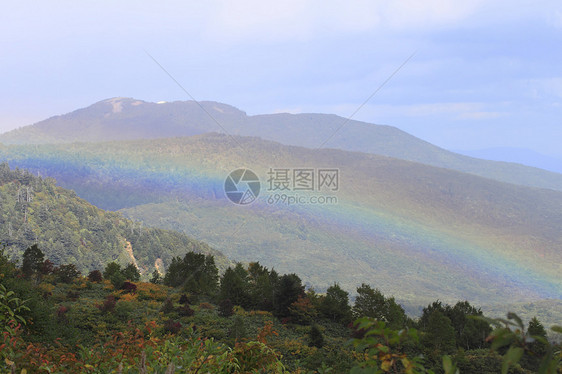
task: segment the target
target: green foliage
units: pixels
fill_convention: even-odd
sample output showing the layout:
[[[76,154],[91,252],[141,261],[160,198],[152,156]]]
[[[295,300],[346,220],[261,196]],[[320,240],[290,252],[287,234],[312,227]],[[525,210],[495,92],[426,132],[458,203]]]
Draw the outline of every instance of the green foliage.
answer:
[[[278,285],[275,290],[274,301],[274,314],[278,317],[290,317],[290,306],[297,301],[299,296],[304,295],[304,287],[300,278],[295,273],[282,275],[279,279]]]
[[[485,339],[491,331],[490,324],[481,319],[471,317],[483,315],[482,311],[474,307],[467,301],[459,301],[453,306],[436,301],[423,309],[423,313],[418,323],[421,329],[425,331],[429,322],[429,319],[433,312],[439,312],[449,319],[455,333],[455,340],[459,347],[467,350],[483,348],[487,346]]]
[[[379,289],[374,289],[370,286],[364,283],[359,287],[357,289],[357,296],[354,303],[353,312],[354,318],[369,317],[378,320],[386,322],[389,327],[397,329],[402,327],[406,324],[407,317],[403,308],[392,298],[386,298]]]
[[[19,169],[11,170],[6,163],[0,163],[0,241],[6,245],[6,253],[13,260],[23,259],[23,272],[29,276],[33,273],[41,272],[42,254],[56,265],[70,263],[77,264],[78,270],[86,274],[91,270],[103,268],[108,259],[114,259],[118,264],[126,265],[130,260],[130,255],[123,247],[128,247],[132,250],[139,267],[150,271],[155,268],[156,261],[162,261],[165,266],[173,257],[191,251],[215,255],[221,262],[226,262],[223,255],[204,244],[177,232],[144,227],[140,223],[124,218],[120,213],[104,211],[77,197],[75,192],[56,186],[54,179],[37,177],[28,172]],[[104,195],[112,195],[105,190]]]
[[[25,302],[18,298],[13,291],[8,291],[4,285],[0,284],[0,328],[3,332],[6,329],[11,321],[18,323],[26,324],[27,323],[22,313],[30,310],[25,304]]]
[[[112,263],[107,264],[104,270],[103,275],[104,278],[110,280],[113,285],[116,289],[120,289],[127,278],[123,272],[123,270],[119,264],[115,262],[110,262]]]
[[[44,261],[44,254],[39,248],[37,244],[35,244],[30,247],[26,249],[23,255],[22,266],[22,271],[27,277],[31,277],[33,273],[39,272],[40,268]]]
[[[177,287],[181,286],[184,291],[194,294],[211,295],[215,293],[217,289],[219,276],[218,275],[218,270],[216,266],[212,255],[205,255],[200,253],[188,252],[182,260],[180,257],[173,258],[168,268],[163,281],[166,286]]]
[[[248,306],[250,303],[250,298],[247,285],[247,273],[241,264],[237,264],[235,269],[228,268],[223,275],[220,282],[219,299],[222,301],[229,300],[232,304],[244,307]]]
[[[133,263],[129,263],[122,271],[122,273],[126,280],[136,282],[140,280],[140,273],[138,269]]]
[[[382,373],[386,372],[399,373],[424,373],[429,372],[424,368],[422,355],[412,356],[408,355],[406,347],[417,344],[419,340],[417,331],[414,329],[403,329],[399,331],[393,330],[387,327],[384,321],[377,321],[367,318],[362,318],[356,321],[355,326],[359,330],[365,331],[363,337],[352,339],[350,342],[356,350],[358,352],[364,355],[365,359],[357,364],[350,372],[354,374],[367,373]]]
[[[75,265],[71,264],[66,264],[68,265],[61,265],[54,270],[54,274],[57,281],[65,283],[69,283],[79,276],[80,276],[80,270],[79,272]]]
[[[544,352],[538,364],[537,372],[540,374],[555,374],[558,370],[562,370],[561,364],[562,354],[560,347],[556,347],[545,338],[546,332],[536,320],[529,324],[533,332],[526,330],[520,317],[513,313],[507,313],[507,319],[491,319],[479,317],[496,327],[489,336],[492,350],[504,350],[501,370],[502,374],[506,374],[510,367],[517,366],[525,355],[529,355],[534,358],[538,353],[531,350],[534,348],[540,347]],[[562,333],[562,327],[553,325],[552,330],[558,333]],[[539,347],[532,343],[540,343]]]
[[[324,337],[320,329],[317,324],[312,324],[308,333],[308,345],[312,347],[321,348],[324,346]]]
[[[434,357],[440,357],[445,354],[450,354],[456,351],[455,331],[452,325],[451,320],[440,311],[438,310],[432,310],[427,317],[427,324],[424,329],[424,333],[422,336],[422,343],[425,349]]]
[[[158,269],[154,269],[154,270],[151,277],[150,282],[154,284],[159,284],[163,283],[163,278],[162,278]]]
[[[349,294],[340,287],[339,284],[336,283],[327,289],[326,295],[321,299],[320,306],[320,310],[323,316],[336,322],[347,324],[351,321],[351,308],[349,304]]]
[[[229,330],[228,336],[234,341],[241,341],[241,340],[246,338],[247,336],[247,332],[244,319],[241,315],[236,315],[232,320],[232,324]]]

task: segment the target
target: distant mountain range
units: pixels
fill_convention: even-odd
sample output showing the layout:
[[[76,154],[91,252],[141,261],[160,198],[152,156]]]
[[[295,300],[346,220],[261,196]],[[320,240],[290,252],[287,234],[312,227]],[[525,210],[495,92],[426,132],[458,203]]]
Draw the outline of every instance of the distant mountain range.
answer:
[[[337,281],[350,291],[363,282],[370,283],[406,303],[422,305],[439,297],[447,301],[467,299],[481,304],[515,302],[562,298],[561,268],[562,260],[562,192],[508,184],[464,173],[383,156],[329,149],[313,150],[247,137],[232,137],[222,134],[207,134],[191,137],[98,143],[83,143],[48,145],[9,146],[0,148],[0,158],[15,166],[28,168],[34,172],[56,177],[63,186],[74,189],[80,196],[106,209],[120,209],[126,215],[147,225],[177,230],[208,243],[234,260],[255,260],[283,272],[298,272],[309,285],[321,290],[327,287],[326,280]],[[340,171],[339,191],[325,192],[285,191],[289,196],[337,196],[337,204],[288,205],[270,200],[276,191],[267,191],[270,168],[332,168]],[[244,166],[249,167],[260,177],[262,190],[257,201],[249,206],[238,206],[227,200],[224,191],[225,177],[233,170]]]
[[[558,158],[545,155],[528,149],[509,147],[498,147],[494,148],[490,148],[477,150],[461,150],[455,152],[472,157],[484,159],[488,160],[503,161],[527,165],[551,171],[558,173],[562,173],[562,158]]]
[[[387,156],[465,172],[505,182],[529,186],[562,190],[562,174],[552,172],[518,164],[483,160],[462,155],[442,149],[393,127],[348,120],[335,115],[319,114],[276,114],[251,116],[229,105],[213,102],[203,102],[199,104],[193,101],[161,103],[152,103],[129,98],[111,98],[64,115],[58,116],[0,135],[0,144],[36,144],[148,139],[195,135],[212,132],[225,132],[231,135],[254,136],[288,145],[296,145],[314,149],[320,147],[362,152]]]
[[[0,160],[43,176],[55,177],[61,186],[74,190],[76,194],[103,209],[116,210],[143,225],[178,231],[202,241],[236,261],[256,261],[282,272],[297,272],[311,288],[325,290],[327,281],[338,281],[349,291],[366,281],[409,306],[419,306],[440,298],[449,303],[463,298],[482,305],[531,302],[562,299],[562,174],[511,163],[481,160],[449,152],[392,127],[368,124],[323,114],[249,116],[228,105],[211,102],[179,102],[155,104],[132,99],[115,98],[0,135]],[[295,190],[296,183],[285,190],[271,190],[275,170],[286,170],[288,176],[300,169],[311,171],[319,183],[319,170],[338,170],[338,191],[328,189],[311,191]],[[246,206],[236,205],[227,200],[224,192],[226,175],[238,168],[250,168],[259,178],[262,187],[256,202]],[[317,198],[337,198],[337,203],[305,204]],[[287,204],[290,196],[303,200],[300,204]],[[155,259],[147,256],[146,267]],[[543,305],[558,305],[547,301]]]

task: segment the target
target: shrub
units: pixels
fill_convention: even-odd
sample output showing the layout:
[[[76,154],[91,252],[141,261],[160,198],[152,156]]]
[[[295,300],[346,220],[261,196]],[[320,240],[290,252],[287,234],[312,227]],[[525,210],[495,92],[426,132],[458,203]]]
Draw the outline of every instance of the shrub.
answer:
[[[161,308],[161,312],[162,312],[165,314],[171,313],[174,309],[173,300],[172,302],[171,298],[167,298],[164,302]]]
[[[211,304],[207,302],[203,302],[199,304],[199,308],[202,309],[210,310],[214,310],[215,307]]]
[[[189,303],[190,300],[189,299],[187,295],[186,294],[182,294],[179,300],[180,305],[181,304],[185,304]]]
[[[93,270],[88,274],[88,278],[90,282],[98,283],[102,281],[103,279],[102,273],[98,270]]]
[[[73,301],[75,301],[79,298],[80,294],[78,292],[72,291],[69,290],[66,295],[67,298]]]
[[[195,312],[190,307],[188,304],[181,305],[183,306],[178,307],[177,311],[180,316],[188,317],[193,316]]]
[[[171,334],[176,334],[180,331],[182,326],[180,322],[177,322],[171,319],[169,319],[165,322],[164,327],[164,331]]]
[[[228,317],[232,316],[234,312],[233,309],[233,303],[229,300],[231,299],[225,299],[219,303],[219,307],[218,312],[220,316],[224,317]]]
[[[103,303],[103,304],[97,306],[103,313],[110,312],[114,310],[116,304],[116,300],[114,296],[112,295],[108,295],[105,299]]]
[[[57,320],[60,322],[64,322],[67,320],[66,313],[71,309],[65,306],[61,306],[57,309],[56,314]]]
[[[137,287],[134,283],[127,281],[125,281],[122,286],[121,289],[129,293],[135,293],[137,289]]]

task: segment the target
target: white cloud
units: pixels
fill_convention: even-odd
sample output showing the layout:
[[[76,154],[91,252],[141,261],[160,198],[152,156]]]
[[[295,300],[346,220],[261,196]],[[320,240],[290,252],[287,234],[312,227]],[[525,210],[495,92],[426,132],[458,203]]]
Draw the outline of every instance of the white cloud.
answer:
[[[458,117],[457,115],[457,119],[466,120],[478,120],[493,119],[501,117],[505,115],[505,113],[499,112],[495,112],[489,111],[491,112],[483,111],[476,111],[474,112],[467,112],[461,113]]]
[[[562,10],[556,10],[549,15],[548,19],[548,23],[552,26],[559,29],[562,29]]]
[[[478,0],[469,0],[461,2],[453,0],[427,0],[423,2],[409,0],[397,2],[360,0],[351,2],[331,1],[306,1],[290,0],[278,2],[271,2],[259,0],[237,1],[216,1],[216,11],[210,19],[209,31],[224,40],[281,41],[294,40],[308,40],[338,34],[351,34],[375,30],[378,33],[416,29],[424,31],[456,24],[475,14],[484,1]]]

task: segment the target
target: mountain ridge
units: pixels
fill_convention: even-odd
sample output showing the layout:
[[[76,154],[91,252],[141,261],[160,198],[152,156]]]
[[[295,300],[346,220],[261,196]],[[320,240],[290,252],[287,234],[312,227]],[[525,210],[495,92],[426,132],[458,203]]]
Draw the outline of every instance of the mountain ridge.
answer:
[[[562,286],[559,276],[562,214],[562,193],[553,190],[519,186],[446,169],[378,155],[329,149],[314,150],[267,141],[254,137],[232,137],[222,134],[205,134],[191,137],[98,143],[78,143],[58,145],[10,146],[0,155],[12,164],[57,177],[61,183],[98,205],[108,204],[107,208],[120,209],[127,216],[153,226],[180,231],[210,244],[236,261],[252,259],[281,271],[295,271],[302,275],[309,286],[325,289],[322,279],[333,278],[347,288],[365,281],[371,282],[398,299],[423,304],[432,296],[469,299],[484,303],[503,292],[505,300],[526,302],[543,298],[560,298]],[[264,181],[269,167],[332,167],[341,170],[342,185],[337,194],[339,204],[331,206],[268,206],[266,190],[255,204],[242,208],[227,201],[224,192],[224,181],[229,172],[244,165],[251,168]],[[112,200],[113,191],[122,193]]]
[[[292,114],[286,113],[257,115],[249,116],[244,112],[230,105],[209,101],[179,101],[159,103],[152,103],[130,98],[111,98],[61,116],[55,116],[43,121],[0,135],[0,143],[11,144],[32,144],[84,142],[149,139],[196,135],[212,132],[220,132],[244,136],[254,136],[288,145],[301,146],[316,149],[332,134],[336,134],[326,143],[327,147],[344,150],[383,155],[477,175],[510,183],[562,191],[562,174],[518,164],[483,160],[450,152],[389,125],[377,125],[343,118],[332,114]]]

